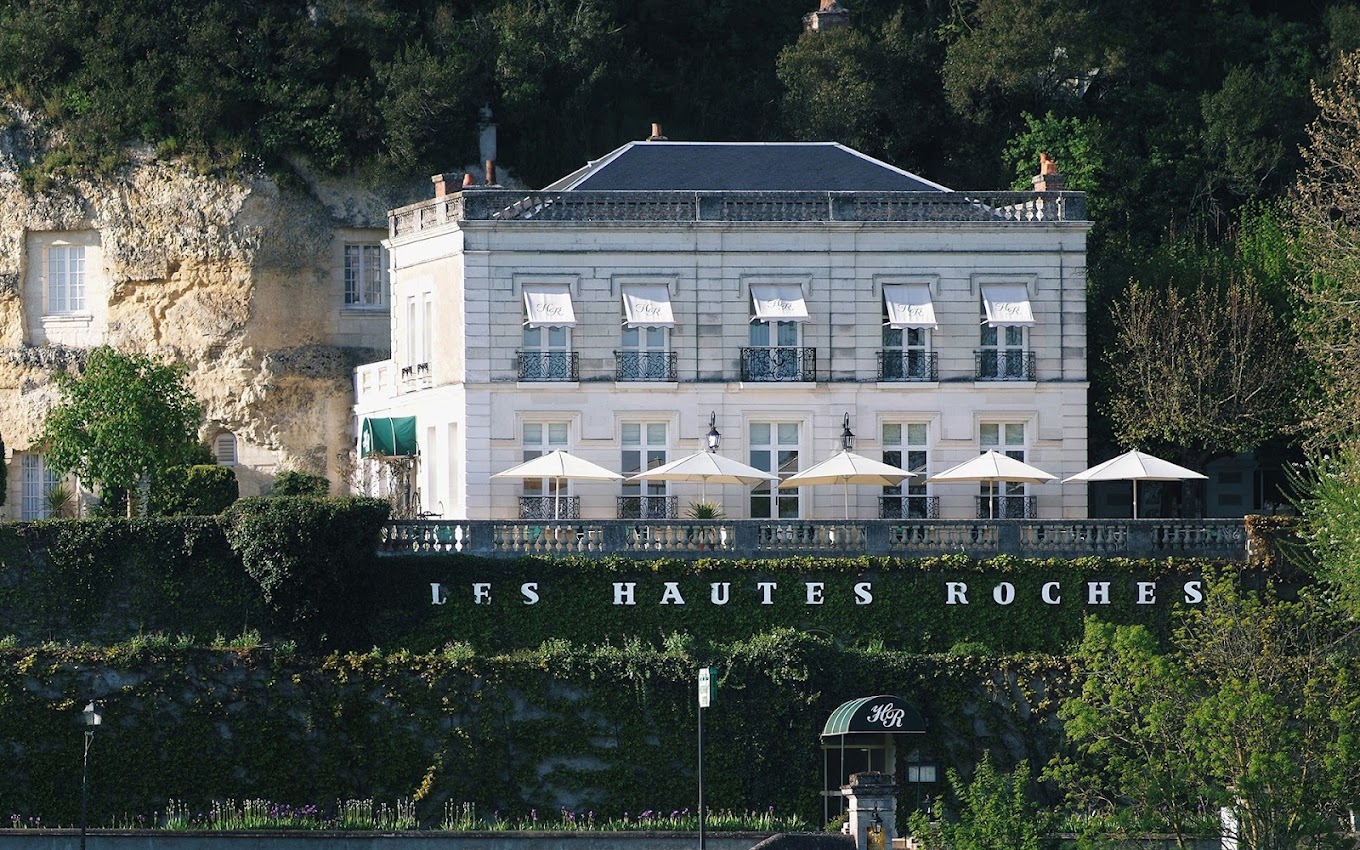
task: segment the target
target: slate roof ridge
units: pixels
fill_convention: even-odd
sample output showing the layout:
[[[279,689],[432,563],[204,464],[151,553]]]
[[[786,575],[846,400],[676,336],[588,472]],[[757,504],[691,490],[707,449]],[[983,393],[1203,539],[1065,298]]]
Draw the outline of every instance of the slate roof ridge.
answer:
[[[667,148],[715,148],[722,147],[748,149],[763,147],[794,148],[826,148],[857,158],[872,168],[876,168],[902,179],[920,184],[923,190],[952,191],[947,187],[837,142],[831,141],[713,141],[679,140],[638,141],[629,141],[612,151],[546,186],[544,191],[571,191],[579,188],[588,181],[599,176],[613,164],[635,149],[656,150]]]

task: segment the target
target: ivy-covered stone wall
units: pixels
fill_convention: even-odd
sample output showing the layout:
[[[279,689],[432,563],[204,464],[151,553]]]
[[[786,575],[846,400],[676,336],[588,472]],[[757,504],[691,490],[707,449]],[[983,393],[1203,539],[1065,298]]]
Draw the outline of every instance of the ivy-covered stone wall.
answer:
[[[819,734],[830,712],[844,700],[875,693],[895,693],[913,702],[926,716],[930,732],[915,743],[924,759],[970,767],[985,749],[1042,764],[1057,745],[1056,706],[1070,684],[1069,663],[1056,657],[930,655],[846,648],[827,638],[784,630],[719,646],[673,636],[660,648],[635,640],[586,647],[559,640],[508,654],[481,654],[460,643],[426,655],[398,651],[305,656],[265,649],[202,649],[147,639],[105,648],[0,647],[0,797],[7,811],[41,816],[45,824],[74,823],[78,817],[81,740],[80,708],[92,697],[103,701],[105,719],[91,752],[92,824],[113,824],[122,816],[163,811],[169,797],[202,807],[213,798],[262,798],[295,804],[328,803],[340,798],[415,796],[421,818],[437,824],[445,802],[475,801],[480,812],[520,816],[559,808],[610,814],[692,805],[696,780],[696,668],[711,663],[720,671],[717,701],[705,716],[707,802],[714,808],[765,808],[820,819],[822,768]]]

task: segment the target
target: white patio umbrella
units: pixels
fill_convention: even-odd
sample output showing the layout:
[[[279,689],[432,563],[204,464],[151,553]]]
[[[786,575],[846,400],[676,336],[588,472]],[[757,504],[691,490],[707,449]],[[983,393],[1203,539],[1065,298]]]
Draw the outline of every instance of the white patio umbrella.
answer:
[[[1045,483],[1055,480],[1057,476],[993,450],[988,451],[928,478],[928,482],[990,482],[992,495],[989,499],[989,512],[994,519],[994,508],[995,486],[997,482],[1008,481],[1027,483]]]
[[[1170,462],[1136,450],[1132,450],[1065,479],[1064,483],[1075,481],[1089,482],[1094,481],[1127,480],[1132,481],[1133,493],[1133,518],[1138,519],[1138,481],[1161,481],[1206,480],[1207,476]]]
[[[848,491],[850,484],[873,484],[885,486],[895,486],[907,478],[915,477],[915,473],[853,453],[847,450],[842,451],[806,470],[794,474],[783,480],[778,486],[784,488],[824,484],[841,484],[844,489],[845,518],[849,519]]]
[[[624,476],[561,450],[556,450],[547,454],[531,459],[509,469],[493,474],[492,478],[508,478],[531,479],[551,478],[559,482],[566,480],[590,480],[597,481],[622,480]],[[554,519],[558,518],[560,503],[558,497],[554,497]],[[556,489],[561,490],[560,482]]]
[[[712,451],[700,451],[627,478],[629,482],[645,481],[674,481],[687,482],[700,481],[703,486],[703,498],[706,502],[706,486],[709,481],[719,484],[754,484],[766,481],[779,481],[779,476],[742,463]]]

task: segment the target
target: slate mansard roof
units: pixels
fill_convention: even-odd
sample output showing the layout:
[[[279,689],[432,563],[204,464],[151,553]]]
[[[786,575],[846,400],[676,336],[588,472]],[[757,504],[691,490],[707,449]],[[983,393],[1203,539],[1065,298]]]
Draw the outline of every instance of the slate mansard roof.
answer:
[[[550,185],[545,190],[652,191],[949,191],[946,187],[834,142],[691,142],[647,141],[631,142]]]

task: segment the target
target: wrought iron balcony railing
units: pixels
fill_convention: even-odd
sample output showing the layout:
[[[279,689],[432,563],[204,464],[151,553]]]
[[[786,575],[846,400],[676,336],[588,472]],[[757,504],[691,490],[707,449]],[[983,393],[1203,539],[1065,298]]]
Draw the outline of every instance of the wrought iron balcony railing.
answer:
[[[1037,515],[1037,496],[997,495],[991,496],[976,496],[976,516],[980,519],[1034,519]]]
[[[579,380],[579,353],[560,351],[543,352],[533,351],[517,351],[519,381],[561,381],[566,382]]]
[[[1035,353],[1030,351],[1012,350],[975,350],[975,375],[977,380],[986,381],[1036,381]]]
[[[741,380],[753,382],[814,382],[816,378],[816,349],[812,347],[747,347],[741,349]]]
[[[896,381],[911,382],[915,381],[924,382],[938,381],[938,353],[917,350],[883,349],[878,354],[878,380],[883,382]]]
[[[879,496],[879,519],[937,519],[939,515],[939,497],[916,495]]]
[[[519,518],[537,520],[580,519],[580,496],[519,496]]]
[[[619,351],[614,351],[616,363],[615,381],[675,381],[677,377],[677,352],[649,351]]]
[[[631,495],[629,496],[617,496],[617,519],[675,519],[679,517],[678,496],[646,495]]]

